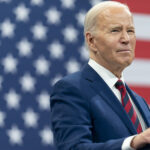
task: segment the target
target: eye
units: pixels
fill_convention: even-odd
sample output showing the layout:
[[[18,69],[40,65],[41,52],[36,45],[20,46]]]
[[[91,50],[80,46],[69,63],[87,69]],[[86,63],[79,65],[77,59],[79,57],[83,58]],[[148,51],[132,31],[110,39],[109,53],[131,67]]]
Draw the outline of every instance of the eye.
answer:
[[[111,30],[111,32],[119,32],[119,30],[118,29],[115,29]]]
[[[131,29],[131,30],[126,31],[130,33],[135,33],[135,31]]]

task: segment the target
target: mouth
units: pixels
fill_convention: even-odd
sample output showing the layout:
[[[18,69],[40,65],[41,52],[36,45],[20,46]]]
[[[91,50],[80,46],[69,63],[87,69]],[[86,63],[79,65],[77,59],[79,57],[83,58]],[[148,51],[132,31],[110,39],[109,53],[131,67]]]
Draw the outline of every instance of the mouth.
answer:
[[[117,50],[117,52],[122,53],[128,52],[127,53],[131,52],[131,50],[129,49],[120,49],[122,50]]]

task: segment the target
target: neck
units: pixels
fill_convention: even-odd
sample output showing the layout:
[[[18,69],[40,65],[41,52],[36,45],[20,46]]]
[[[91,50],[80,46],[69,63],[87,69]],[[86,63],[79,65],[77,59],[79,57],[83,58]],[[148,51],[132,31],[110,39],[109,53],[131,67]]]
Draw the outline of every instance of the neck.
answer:
[[[100,65],[102,66],[111,72],[119,79],[121,78],[122,74],[124,68],[120,67],[115,67],[114,69],[113,65],[111,66],[107,65],[104,63],[102,63],[95,59],[91,57],[90,58]]]

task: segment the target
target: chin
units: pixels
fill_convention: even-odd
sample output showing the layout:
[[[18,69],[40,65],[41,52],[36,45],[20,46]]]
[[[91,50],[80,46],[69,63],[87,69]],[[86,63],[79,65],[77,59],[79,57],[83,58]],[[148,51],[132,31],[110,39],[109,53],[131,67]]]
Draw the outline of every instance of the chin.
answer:
[[[131,65],[132,61],[133,60],[123,60],[125,61],[121,60],[123,61],[117,62],[121,65],[119,66],[124,69],[130,65]]]
[[[132,61],[129,61],[124,63],[124,68],[129,67],[127,66],[131,65]]]
[[[122,64],[125,64],[126,66],[130,65],[133,61],[133,58],[129,57],[131,58],[122,59]]]

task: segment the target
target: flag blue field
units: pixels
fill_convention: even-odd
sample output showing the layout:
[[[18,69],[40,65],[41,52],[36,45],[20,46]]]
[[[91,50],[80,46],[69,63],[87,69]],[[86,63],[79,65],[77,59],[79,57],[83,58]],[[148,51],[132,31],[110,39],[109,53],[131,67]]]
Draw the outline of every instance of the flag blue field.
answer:
[[[53,136],[50,123],[50,111],[49,100],[51,88],[56,81],[65,75],[74,72],[81,68],[83,64],[87,61],[88,55],[87,51],[84,46],[83,33],[83,24],[84,16],[88,8],[91,8],[91,3],[84,2],[77,0],[29,0],[25,1],[11,0],[0,0],[0,142],[1,144],[0,149],[5,150],[54,150],[53,141]]]
[[[50,121],[50,95],[51,89],[55,82],[62,78],[64,76],[80,69],[88,60],[88,51],[84,45],[83,28],[84,16],[89,8],[101,0],[23,0],[0,0],[0,150],[55,150],[55,147],[53,143],[53,136]],[[150,87],[149,80],[147,81],[142,84],[143,87],[147,82],[146,87]],[[148,62],[149,64],[149,58],[147,58]],[[134,85],[137,83],[135,80]]]

